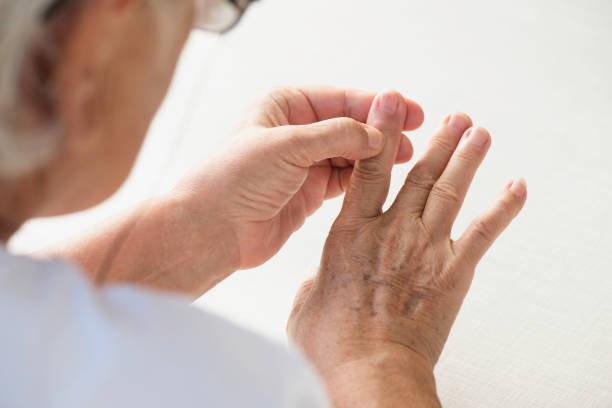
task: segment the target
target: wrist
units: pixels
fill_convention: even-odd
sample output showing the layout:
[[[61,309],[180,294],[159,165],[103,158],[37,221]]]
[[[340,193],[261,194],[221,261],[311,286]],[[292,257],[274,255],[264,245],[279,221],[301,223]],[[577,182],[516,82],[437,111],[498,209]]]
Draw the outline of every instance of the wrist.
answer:
[[[375,352],[366,357],[350,361],[330,370],[322,375],[327,385],[329,394],[336,408],[359,406],[364,407],[440,407],[433,369],[426,360],[403,347],[393,347],[383,351]]]
[[[176,279],[178,274],[186,283],[185,291],[194,292],[195,295],[200,295],[230,275],[238,269],[240,257],[236,242],[235,235],[230,225],[226,222],[214,203],[201,200],[187,193],[174,191],[159,198],[156,204],[158,224],[157,229],[163,237],[163,246],[173,255],[171,261],[172,273]]]

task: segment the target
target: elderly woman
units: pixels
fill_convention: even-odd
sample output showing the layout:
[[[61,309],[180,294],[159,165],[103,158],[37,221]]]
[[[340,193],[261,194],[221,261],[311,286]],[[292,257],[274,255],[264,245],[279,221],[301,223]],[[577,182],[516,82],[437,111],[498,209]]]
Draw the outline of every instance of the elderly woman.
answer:
[[[491,209],[477,219],[457,241],[450,240],[450,231],[474,175],[490,145],[490,135],[460,112],[445,118],[390,209],[383,213],[393,164],[410,160],[413,147],[402,132],[418,128],[424,119],[420,106],[395,92],[372,93],[330,88],[275,89],[255,104],[237,130],[246,141],[217,161],[200,165],[167,195],[145,203],[78,240],[46,254],[45,260],[17,257],[0,250],[0,310],[2,357],[0,376],[0,407],[204,406],[209,407],[350,407],[439,406],[433,370],[480,259],[525,204],[526,188],[522,180],[508,183]],[[0,238],[5,242],[27,219],[83,210],[109,197],[126,178],[152,119],[168,88],[178,57],[192,27],[223,31],[234,25],[249,1],[192,0],[0,0]],[[344,206],[329,234],[318,273],[298,293],[287,331],[297,351],[287,350],[192,307],[188,303],[237,270],[255,267],[267,261],[325,200],[345,193]]]

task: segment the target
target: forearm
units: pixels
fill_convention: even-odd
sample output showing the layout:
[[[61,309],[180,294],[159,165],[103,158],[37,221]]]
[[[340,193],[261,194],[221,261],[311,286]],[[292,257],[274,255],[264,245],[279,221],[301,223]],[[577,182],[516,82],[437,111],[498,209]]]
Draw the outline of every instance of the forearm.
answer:
[[[422,362],[414,358],[407,358],[395,352],[386,352],[346,364],[327,373],[324,376],[330,396],[335,408],[363,407],[368,408],[392,408],[396,407],[425,408],[441,407],[437,394],[435,381],[432,369]]]
[[[139,284],[158,289],[180,292],[194,296],[200,296],[236,270],[239,258],[231,230],[222,224],[207,204],[196,205],[182,195],[174,194],[147,202],[78,239],[46,250],[43,255],[65,258],[81,266],[97,284],[124,282]]]

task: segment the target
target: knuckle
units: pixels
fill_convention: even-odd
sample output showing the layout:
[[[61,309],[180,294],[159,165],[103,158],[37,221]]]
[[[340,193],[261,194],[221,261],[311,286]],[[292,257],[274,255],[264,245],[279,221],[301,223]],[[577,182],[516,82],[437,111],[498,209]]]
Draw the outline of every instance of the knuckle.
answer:
[[[455,151],[457,145],[445,140],[441,137],[435,137],[431,139],[429,149],[432,150],[437,151],[441,151],[446,153],[449,154]]]
[[[461,198],[456,188],[453,184],[443,180],[440,180],[436,183],[435,183],[431,191],[431,194],[435,199],[454,204],[461,202]]]
[[[492,227],[489,223],[482,219],[479,219],[474,222],[473,227],[473,231],[476,236],[482,241],[487,242],[491,242],[495,237],[495,233]]]
[[[411,187],[419,190],[423,190],[428,192],[431,191],[437,180],[433,177],[428,175],[429,172],[423,165],[417,164],[409,174],[406,179],[406,183],[407,187]]]
[[[318,141],[315,134],[307,128],[276,128],[280,130],[274,132],[270,132],[270,136],[266,142],[272,149],[270,151],[290,164],[305,167],[312,165],[313,161],[310,152],[316,145]]]
[[[288,119],[290,116],[290,105],[288,101],[288,97],[291,92],[290,88],[282,87],[277,87],[268,90],[260,94],[255,99],[249,106],[257,113],[256,123],[263,123],[270,126],[282,126],[288,124]]]
[[[473,151],[471,147],[470,148],[456,151],[454,154],[453,159],[455,161],[463,168],[469,168],[467,169],[473,168],[481,153]]]
[[[289,92],[290,94],[292,89],[290,87],[280,86],[276,86],[278,87],[273,87],[266,91],[265,93],[265,97],[274,99],[280,97],[285,97]]]
[[[346,239],[352,240],[352,237],[355,232],[359,230],[363,221],[361,218],[349,215],[345,211],[341,211],[340,213],[334,222],[332,227],[328,235],[328,242],[342,242]]]
[[[430,227],[424,222],[422,218],[418,218],[418,223],[420,234],[422,237],[421,241],[425,243],[431,243],[435,240],[435,236],[434,232],[431,227]]]
[[[386,167],[382,161],[377,158],[360,161],[353,175],[355,179],[359,181],[370,182],[379,182],[386,179]]]
[[[335,120],[335,129],[339,135],[349,135],[355,132],[359,132],[365,135],[365,130],[355,119],[350,118],[342,117],[344,118],[339,118]]]

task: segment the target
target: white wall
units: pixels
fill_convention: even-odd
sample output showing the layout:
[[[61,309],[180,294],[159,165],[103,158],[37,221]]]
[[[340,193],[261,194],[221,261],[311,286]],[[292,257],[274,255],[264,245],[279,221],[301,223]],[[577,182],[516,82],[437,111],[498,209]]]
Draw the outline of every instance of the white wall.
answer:
[[[521,175],[529,181],[530,197],[523,214],[492,249],[480,268],[437,370],[443,403],[450,407],[612,407],[612,210],[612,159],[612,2],[605,0],[517,0],[510,2],[475,0],[336,0],[261,0],[235,32],[222,39],[195,32],[190,40],[171,92],[153,126],[134,174],[116,198],[87,213],[58,219],[32,222],[10,242],[14,251],[27,252],[72,235],[143,198],[167,190],[187,168],[203,162],[230,143],[226,135],[249,100],[258,92],[277,85],[327,84],[377,90],[393,87],[423,104],[427,117],[424,127],[412,135],[417,155],[441,118],[453,110],[467,111],[477,123],[489,128],[493,136],[492,149],[476,180],[457,224],[457,232],[488,205],[507,180]],[[237,273],[197,303],[273,338],[284,339],[284,327],[295,290],[317,264],[326,233],[339,209],[340,201],[328,202],[271,262],[256,270]],[[395,171],[391,198],[398,189],[411,165],[402,166]]]

